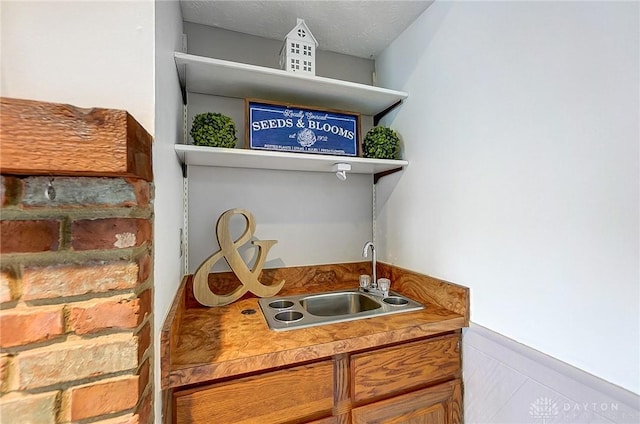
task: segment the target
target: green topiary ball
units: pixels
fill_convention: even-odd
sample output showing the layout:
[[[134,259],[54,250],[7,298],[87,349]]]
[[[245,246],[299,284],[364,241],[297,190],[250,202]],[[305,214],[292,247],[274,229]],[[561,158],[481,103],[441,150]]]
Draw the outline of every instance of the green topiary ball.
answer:
[[[367,158],[388,159],[400,159],[400,140],[396,132],[388,127],[377,126],[369,130],[363,140],[363,156]]]
[[[190,133],[194,141],[194,145],[203,146],[218,147],[235,148],[237,141],[236,132],[236,128],[232,119],[225,115],[218,113],[210,113],[199,114],[194,117],[192,127]]]

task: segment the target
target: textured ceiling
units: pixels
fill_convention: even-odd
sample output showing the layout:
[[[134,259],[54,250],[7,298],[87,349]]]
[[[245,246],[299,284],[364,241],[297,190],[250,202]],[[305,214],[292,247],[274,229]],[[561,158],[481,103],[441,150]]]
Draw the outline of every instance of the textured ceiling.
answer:
[[[296,18],[303,18],[319,44],[318,49],[367,58],[374,58],[386,47],[423,12],[433,1],[414,0],[394,1],[375,0],[371,1],[347,0],[340,1],[320,0],[276,1],[236,0],[232,1],[206,0],[181,0],[183,19],[187,21],[268,38],[281,40],[296,24]]]

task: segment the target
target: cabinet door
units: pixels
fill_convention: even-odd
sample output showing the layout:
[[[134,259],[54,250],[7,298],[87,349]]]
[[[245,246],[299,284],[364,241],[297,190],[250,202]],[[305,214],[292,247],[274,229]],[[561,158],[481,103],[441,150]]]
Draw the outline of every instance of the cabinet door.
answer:
[[[461,367],[459,347],[459,334],[454,334],[410,343],[351,356],[351,365],[353,390],[352,394],[355,402],[360,403],[371,401],[409,391],[420,386],[424,387],[427,383],[452,379],[459,377]]]
[[[174,392],[175,410],[175,420],[178,424],[191,423],[237,424],[244,423],[281,423],[306,422],[331,415],[333,404],[333,364],[330,360],[320,363],[277,371],[255,376],[193,389]]]
[[[462,424],[462,408],[461,383],[459,379],[445,383],[357,408],[352,411],[353,424]]]

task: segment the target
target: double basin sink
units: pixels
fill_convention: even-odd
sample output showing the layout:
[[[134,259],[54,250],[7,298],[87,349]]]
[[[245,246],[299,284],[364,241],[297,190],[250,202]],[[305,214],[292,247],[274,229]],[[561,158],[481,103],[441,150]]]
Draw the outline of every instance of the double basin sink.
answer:
[[[420,303],[391,291],[388,296],[384,297],[371,295],[358,289],[352,289],[320,293],[258,299],[263,314],[270,328],[276,331],[281,331],[355,320],[378,316],[419,310],[425,308]]]

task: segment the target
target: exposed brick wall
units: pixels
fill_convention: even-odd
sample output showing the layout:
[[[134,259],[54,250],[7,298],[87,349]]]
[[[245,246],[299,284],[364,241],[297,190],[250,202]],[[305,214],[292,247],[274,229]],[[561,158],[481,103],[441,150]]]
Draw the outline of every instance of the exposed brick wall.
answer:
[[[0,179],[0,395],[0,420],[1,424],[46,423],[62,423],[145,424],[153,422],[153,354],[152,191],[152,184],[140,179],[108,177],[55,177],[52,182],[57,195],[50,201],[44,194],[51,177],[17,176],[3,175]]]

